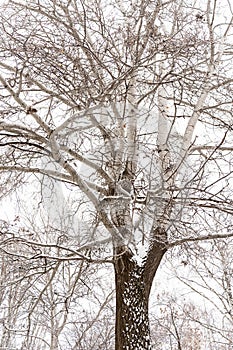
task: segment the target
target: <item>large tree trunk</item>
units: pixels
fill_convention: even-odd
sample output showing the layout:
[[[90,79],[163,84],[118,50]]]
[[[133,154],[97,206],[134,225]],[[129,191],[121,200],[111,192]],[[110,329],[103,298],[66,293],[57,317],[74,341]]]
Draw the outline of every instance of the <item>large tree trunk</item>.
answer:
[[[132,260],[132,254],[128,251],[124,252],[121,248],[121,256],[116,259],[115,267],[116,287],[116,344],[115,350],[150,349],[149,322],[148,317],[148,304],[145,291],[142,268],[138,266],[136,262]]]
[[[165,252],[164,245],[158,244],[154,244],[149,251],[147,258],[143,266],[139,266],[132,254],[126,247],[118,247],[116,251],[115,269],[116,291],[116,317],[115,340],[115,350],[147,350],[151,349],[150,340],[150,334],[148,310],[149,296],[152,283],[157,269]]]

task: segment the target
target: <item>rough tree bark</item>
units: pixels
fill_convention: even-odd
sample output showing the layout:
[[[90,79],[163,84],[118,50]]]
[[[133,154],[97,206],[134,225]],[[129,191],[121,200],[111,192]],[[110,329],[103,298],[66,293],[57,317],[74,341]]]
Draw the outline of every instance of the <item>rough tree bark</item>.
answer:
[[[116,302],[116,317],[115,340],[115,350],[151,350],[150,339],[149,314],[148,315],[149,297],[152,283],[163,256],[166,251],[166,245],[160,242],[155,241],[152,245],[146,260],[141,265],[135,260],[133,255],[126,246],[117,248],[115,252],[116,253],[115,264]]]

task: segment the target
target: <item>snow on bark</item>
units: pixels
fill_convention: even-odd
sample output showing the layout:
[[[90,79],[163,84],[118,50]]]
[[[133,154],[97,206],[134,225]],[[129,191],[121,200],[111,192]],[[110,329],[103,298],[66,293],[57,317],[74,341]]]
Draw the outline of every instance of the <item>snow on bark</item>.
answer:
[[[139,267],[131,251],[124,247],[122,247],[117,249],[116,253],[119,254],[115,261],[116,291],[116,350],[151,350],[150,341],[149,321],[148,312],[148,295],[145,283],[144,274],[144,265]]]
[[[147,307],[147,303],[145,298],[145,294],[144,285],[142,278],[142,268],[138,268],[130,273],[129,282],[125,284],[125,288],[123,294],[123,309],[122,316],[125,320],[125,328],[123,331],[123,335],[125,343],[122,348],[127,350],[136,349],[150,349],[149,321],[148,316]]]

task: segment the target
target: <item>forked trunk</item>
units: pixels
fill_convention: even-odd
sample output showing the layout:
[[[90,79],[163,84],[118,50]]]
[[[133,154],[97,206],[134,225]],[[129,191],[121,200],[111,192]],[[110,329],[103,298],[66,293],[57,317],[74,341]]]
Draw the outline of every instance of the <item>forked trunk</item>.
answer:
[[[166,250],[160,249],[159,253],[154,261],[155,265],[151,266],[150,253],[148,255],[147,260],[149,264],[145,263],[143,266],[139,266],[133,258],[132,253],[124,247],[122,247],[117,249],[118,256],[115,262],[116,295],[116,317],[115,340],[115,350],[151,350],[150,334],[148,310],[149,295],[154,276],[165,251]]]

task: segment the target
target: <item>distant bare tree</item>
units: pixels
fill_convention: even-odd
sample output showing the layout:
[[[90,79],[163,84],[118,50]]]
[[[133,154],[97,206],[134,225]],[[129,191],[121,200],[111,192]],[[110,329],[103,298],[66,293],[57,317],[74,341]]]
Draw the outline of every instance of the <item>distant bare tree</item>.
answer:
[[[205,313],[195,320],[201,324],[207,336],[209,348],[222,349],[231,349],[233,344],[232,328],[233,326],[233,316],[232,311],[233,307],[232,272],[233,264],[232,239],[224,240],[216,240],[206,243],[196,242],[189,246],[185,252],[186,257],[183,261],[183,268],[176,267],[176,274],[178,278],[185,286],[195,292],[199,299],[205,301],[206,308]],[[189,273],[184,273],[185,268]]]
[[[158,268],[167,250],[191,245],[195,241],[202,242],[221,239],[232,236],[232,96],[232,10],[228,1],[156,1],[81,0],[11,1],[1,6],[0,73],[1,117],[0,121],[1,171],[1,187],[4,194],[14,193],[22,184],[22,191],[31,193],[24,204],[33,225],[24,224],[17,229],[2,229],[1,240],[2,269],[12,259],[21,261],[23,270],[7,284],[3,284],[10,297],[19,299],[8,291],[9,286],[18,283],[18,278],[27,282],[22,290],[22,304],[27,315],[27,342],[34,335],[29,320],[35,320],[43,303],[43,315],[50,326],[50,339],[37,337],[44,348],[56,349],[63,346],[58,341],[59,333],[68,323],[66,306],[78,280],[82,282],[81,272],[89,268],[98,276],[98,266],[108,264],[114,268],[116,293],[115,349],[151,349],[148,306],[151,287]],[[77,349],[81,345],[79,336],[75,339],[71,336],[64,348]],[[26,308],[23,289],[37,298],[30,307]],[[56,304],[60,297],[56,296],[55,284],[65,292],[61,297],[62,312]],[[61,311],[64,323],[58,323],[55,315]],[[22,213],[22,193],[16,197]],[[36,349],[33,342],[21,346]],[[100,301],[108,303],[108,294]],[[78,310],[75,318],[78,323]]]
[[[203,318],[203,314],[197,305],[187,300],[183,297],[182,301],[167,293],[162,292],[157,296],[156,305],[157,315],[151,318],[151,331],[155,347],[165,348],[163,344],[166,344],[166,349],[199,350],[204,348],[208,349],[209,344],[206,335],[203,331],[203,328],[200,322]]]

